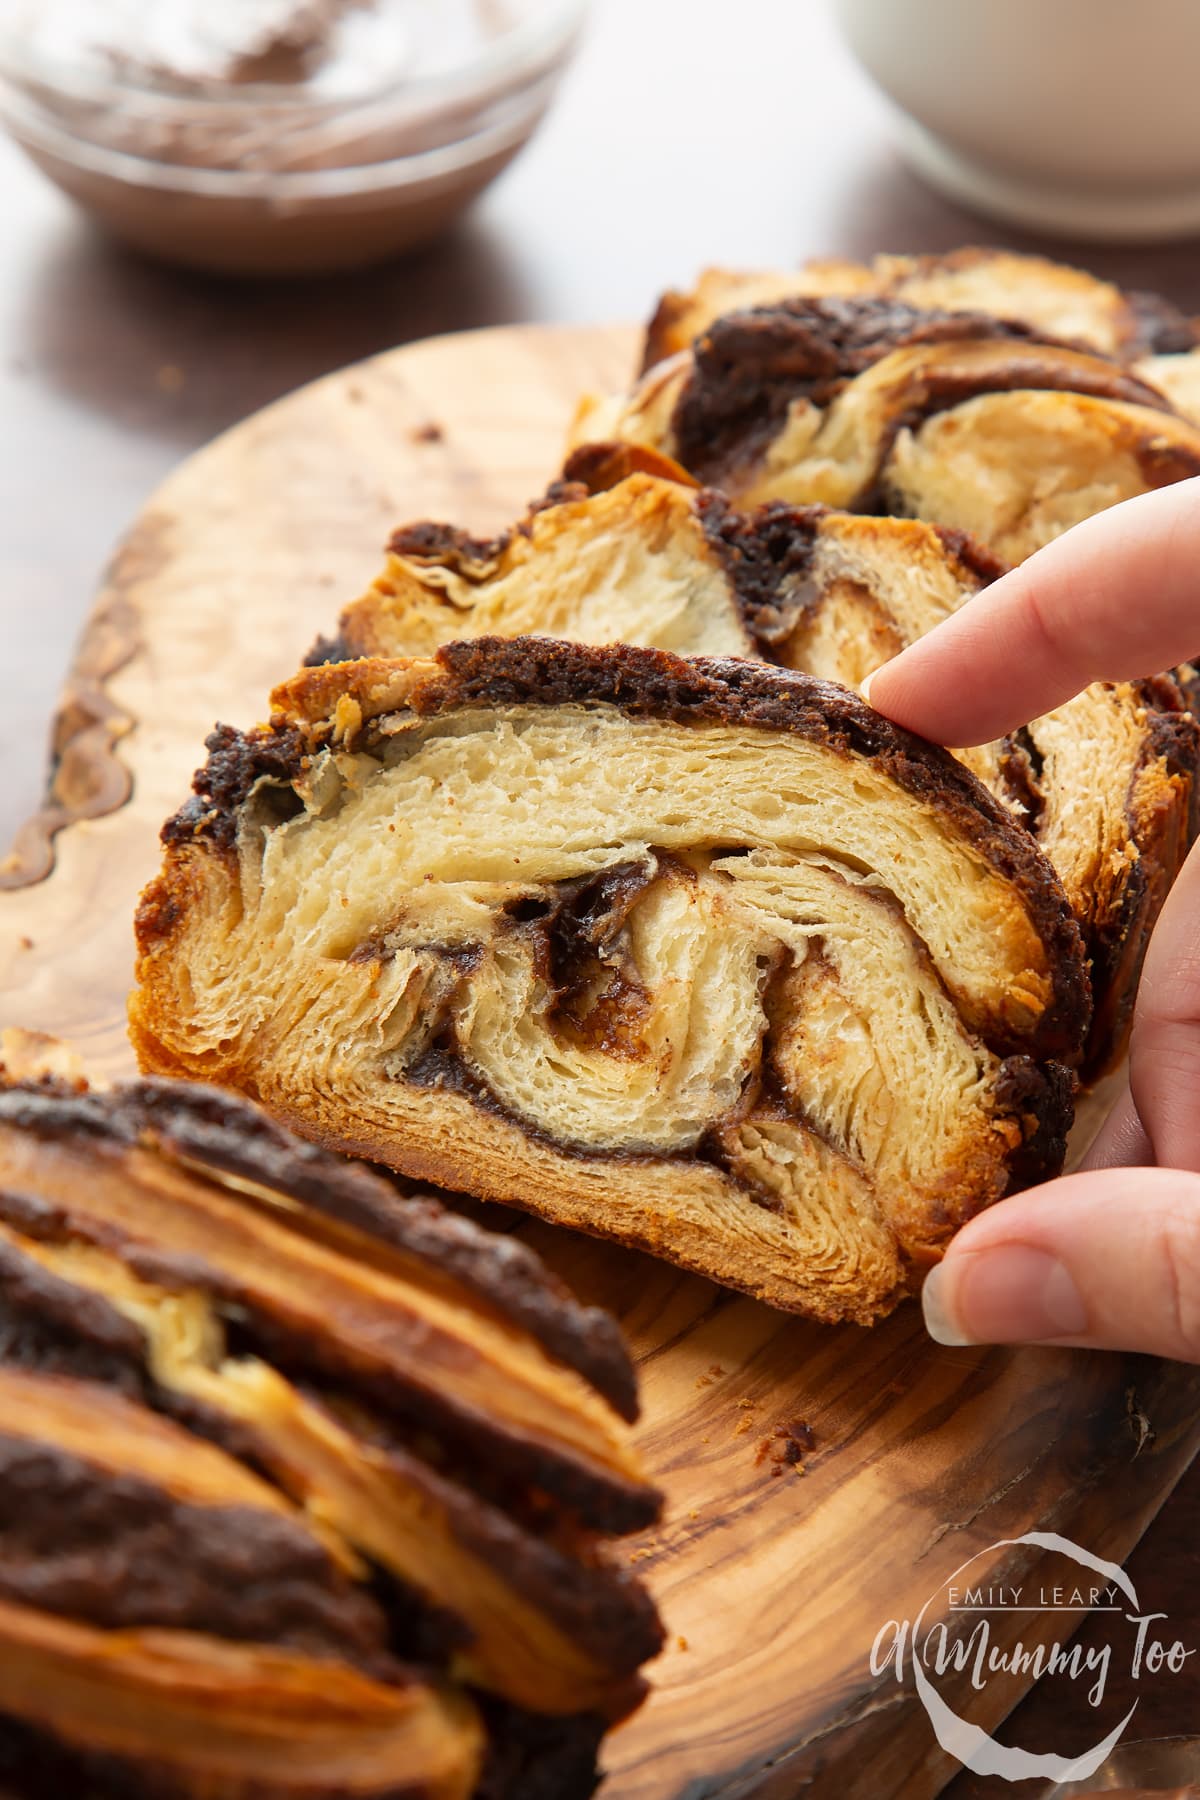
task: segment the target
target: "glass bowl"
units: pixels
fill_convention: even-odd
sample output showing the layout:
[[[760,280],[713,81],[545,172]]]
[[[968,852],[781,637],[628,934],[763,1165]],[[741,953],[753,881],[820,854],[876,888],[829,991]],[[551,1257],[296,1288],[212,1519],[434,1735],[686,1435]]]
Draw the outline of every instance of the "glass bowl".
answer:
[[[184,266],[237,275],[314,274],[378,263],[439,234],[514,157],[543,117],[577,38],[586,0],[0,0],[0,115],[14,139],[55,182],[111,232],[144,252]]]

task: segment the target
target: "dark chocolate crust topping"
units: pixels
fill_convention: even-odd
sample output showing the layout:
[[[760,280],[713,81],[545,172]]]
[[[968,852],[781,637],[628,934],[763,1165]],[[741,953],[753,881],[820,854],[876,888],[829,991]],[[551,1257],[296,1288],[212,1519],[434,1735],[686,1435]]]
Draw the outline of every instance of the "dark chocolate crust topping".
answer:
[[[958,561],[966,571],[982,585],[986,585],[1008,572],[1009,565],[991,551],[984,543],[966,530],[933,524],[932,528],[950,555]]]
[[[997,1114],[1015,1119],[1022,1129],[1021,1145],[1010,1164],[1009,1194],[1038,1183],[1053,1171],[1061,1171],[1066,1155],[1068,1134],[1073,1121],[1076,1083],[1072,1071],[1056,1062],[1038,1064],[1026,1056],[1007,1057],[1001,1067],[996,1089]]]
[[[261,779],[286,788],[296,772],[301,752],[298,734],[261,728],[246,733],[219,723],[204,741],[209,757],[193,778],[193,795],[161,829],[161,841],[166,845],[189,842],[202,835],[221,848],[231,852],[236,842],[236,827],[232,822],[237,809]]]
[[[323,634],[319,635],[304,657],[302,667],[315,667],[347,661],[354,660],[359,653],[355,647],[340,630],[334,636],[328,637]]]
[[[1011,369],[982,378],[950,372],[927,379],[902,416],[890,421],[891,435],[980,392],[1003,388],[1065,389],[1171,412],[1163,394],[1096,353],[1064,366],[1060,355],[1073,347],[1021,324],[973,313],[924,311],[885,298],[792,299],[720,318],[694,343],[692,368],[676,403],[671,423],[678,457],[694,476],[717,483],[763,448],[777,432],[793,402],[803,397],[825,408],[848,382],[897,348],[984,339],[1010,341],[1013,347]]]
[[[703,489],[696,497],[696,513],[707,540],[724,568],[753,636],[769,647],[788,637],[805,611],[821,598],[811,578],[813,555],[821,520],[829,510],[818,506],[792,507],[782,502],[770,502],[750,515],[736,510],[719,490]]]
[[[793,733],[845,756],[868,757],[910,795],[935,806],[1001,875],[1016,886],[1048,947],[1056,985],[1055,999],[1042,1021],[1036,1048],[1043,1054],[1077,1055],[1090,1008],[1081,939],[1056,876],[1028,834],[948,752],[890,723],[846,689],[804,675],[741,659],[680,658],[665,652],[620,645],[599,649],[546,639],[482,639],[445,646],[437,653],[441,674],[418,686],[409,702],[415,714],[429,716],[471,707],[610,705],[633,717],[650,717],[690,726],[719,725]],[[1028,1044],[995,1047],[1027,1050]]]
[[[474,1696],[489,1729],[489,1753],[474,1800],[589,1800],[597,1784],[596,1762],[605,1727],[604,1721],[593,1715],[581,1714],[565,1718],[542,1718],[518,1710],[491,1695]]]
[[[516,1527],[504,1511],[469,1494],[466,1489],[421,1466],[402,1452],[395,1458],[408,1477],[434,1494],[451,1522],[457,1540],[474,1551],[488,1566],[505,1570],[516,1588],[562,1627],[573,1643],[611,1668],[632,1674],[662,1647],[662,1629],[653,1603],[630,1570],[607,1562],[600,1566],[565,1555],[554,1544]]]
[[[0,1591],[6,1598],[113,1630],[154,1627],[208,1633],[236,1640],[284,1645],[318,1655],[351,1657],[369,1673],[387,1676],[385,1621],[366,1591],[352,1588],[317,1537],[283,1514],[254,1506],[190,1506],[147,1480],[101,1467],[50,1442],[35,1442],[0,1434]]]
[[[491,538],[476,537],[461,529],[443,522],[422,521],[399,528],[392,534],[387,547],[390,553],[398,557],[412,558],[457,567],[467,564],[487,564],[501,556],[511,540],[511,532],[502,532]]]
[[[142,1331],[102,1296],[61,1278],[8,1242],[0,1240],[0,1360],[9,1365],[40,1368],[107,1382],[124,1390],[140,1391],[145,1345]]]
[[[178,1082],[144,1080],[128,1084],[109,1094],[78,1092],[62,1084],[27,1083],[0,1090],[0,1120],[52,1137],[82,1130],[129,1146],[149,1136],[165,1154],[271,1187],[450,1276],[500,1314],[524,1326],[551,1356],[577,1371],[627,1420],[637,1417],[636,1377],[615,1320],[601,1309],[582,1306],[526,1246],[511,1237],[489,1233],[424,1196],[404,1197],[383,1177],[292,1136],[243,1099],[229,1093]]]

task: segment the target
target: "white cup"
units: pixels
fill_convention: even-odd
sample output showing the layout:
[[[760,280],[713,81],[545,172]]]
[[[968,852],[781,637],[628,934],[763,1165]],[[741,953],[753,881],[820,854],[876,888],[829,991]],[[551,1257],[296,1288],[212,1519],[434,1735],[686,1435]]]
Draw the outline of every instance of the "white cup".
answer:
[[[949,197],[1001,219],[1055,233],[1129,241],[1161,239],[1200,231],[1200,0],[833,0],[836,15],[855,56],[896,106],[902,146],[918,171]]]

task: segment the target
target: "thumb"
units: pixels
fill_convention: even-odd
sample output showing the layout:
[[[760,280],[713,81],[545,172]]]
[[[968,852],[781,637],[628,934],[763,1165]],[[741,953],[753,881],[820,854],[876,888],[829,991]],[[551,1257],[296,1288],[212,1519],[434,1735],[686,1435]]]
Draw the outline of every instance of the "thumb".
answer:
[[[1186,1171],[1151,1168],[1109,1168],[1069,1176],[1003,1202],[967,1225],[951,1244],[942,1263],[927,1278],[922,1295],[927,1327],[936,1341],[947,1344],[1044,1342],[1146,1352],[1188,1362],[1200,1362],[1200,1176]]]
[[[1126,1079],[1108,1115],[1092,1140],[1080,1165],[1083,1169],[1092,1170],[1115,1167],[1152,1166],[1156,1161],[1154,1148],[1142,1122]]]

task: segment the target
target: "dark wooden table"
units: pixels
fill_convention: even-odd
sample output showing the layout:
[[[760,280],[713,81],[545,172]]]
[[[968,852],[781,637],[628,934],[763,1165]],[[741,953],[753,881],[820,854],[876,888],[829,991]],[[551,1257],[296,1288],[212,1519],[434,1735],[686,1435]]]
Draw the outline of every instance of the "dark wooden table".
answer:
[[[450,239],[378,275],[303,284],[232,285],[171,273],[110,247],[4,142],[0,148],[0,593],[6,694],[0,712],[0,851],[35,804],[43,781],[48,720],[72,643],[110,549],[160,478],[181,458],[221,430],[291,388],[340,365],[425,334],[525,320],[599,321],[643,317],[661,287],[688,279],[703,263],[787,265],[816,254],[868,255],[878,249],[931,250],[980,241],[1046,249],[1045,243],[974,219],[925,190],[895,158],[884,105],[844,53],[816,0],[740,0],[736,8],[684,8],[675,0],[603,0],[555,111],[538,138]],[[1191,1526],[1200,1492],[1200,1468],[1176,1493],[1131,1562],[1144,1607],[1168,1612],[1179,1636],[1200,1647],[1200,1560]],[[1134,251],[1055,241],[1048,249],[1200,312],[1200,246],[1194,243]],[[1132,1736],[1200,1730],[1200,1655],[1187,1682],[1146,1688]],[[1034,1697],[1022,1711],[1065,1716],[1062,1696]],[[952,1790],[964,1800],[985,1790],[964,1777]]]

